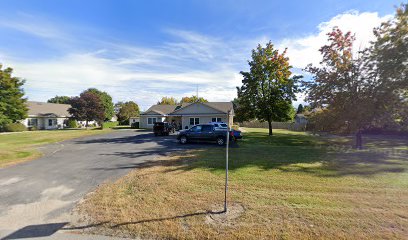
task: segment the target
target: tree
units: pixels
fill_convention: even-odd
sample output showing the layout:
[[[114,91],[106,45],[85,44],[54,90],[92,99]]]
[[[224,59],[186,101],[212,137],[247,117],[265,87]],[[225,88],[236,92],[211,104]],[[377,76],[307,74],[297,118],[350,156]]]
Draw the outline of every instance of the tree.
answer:
[[[204,103],[209,101],[203,98],[204,97],[199,97],[192,95],[194,96],[188,97],[187,96],[182,98],[180,102],[180,104],[185,103],[193,103],[197,102]]]
[[[118,119],[118,121],[122,124],[129,121],[130,117],[138,117],[140,114],[139,106],[134,102],[133,101],[129,101],[122,104],[117,115]]]
[[[52,98],[47,101],[48,103],[65,104],[70,104],[71,97],[67,96],[57,96],[59,95],[56,96]]]
[[[253,117],[250,113],[250,112],[245,109],[239,102],[240,102],[240,99],[236,98],[234,98],[233,102],[232,100],[234,111],[235,116],[234,117],[234,121],[237,122],[242,123],[242,122],[251,120]]]
[[[304,112],[304,108],[302,104],[299,104],[297,110],[296,114],[300,114]]]
[[[394,18],[386,22],[382,23],[380,27],[374,29],[374,34],[377,38],[366,51],[363,59],[364,63],[364,71],[367,75],[366,79],[371,85],[375,87],[377,98],[383,100],[379,103],[380,109],[384,111],[385,116],[377,115],[375,121],[378,126],[384,125],[404,128],[408,123],[408,119],[405,114],[408,100],[408,28],[408,4],[402,4],[397,10]]]
[[[89,91],[84,91],[86,92],[81,93],[79,97],[72,98],[71,103],[71,108],[68,109],[69,113],[72,115],[74,119],[81,121],[86,121],[86,125],[88,128],[88,121],[96,121],[100,123],[105,119],[105,110],[102,101],[98,95]]]
[[[167,96],[164,97],[163,96],[161,100],[156,103],[159,105],[178,105],[178,101],[173,97],[165,97]]]
[[[2,69],[2,65],[0,63],[0,129],[9,123],[13,123],[19,120],[26,118],[28,109],[27,110],[26,101],[27,101],[24,97],[24,91],[22,87],[24,85],[25,81],[17,77],[12,76],[13,71],[12,68],[8,68]]]
[[[124,102],[121,101],[117,102],[114,106],[114,114],[117,115],[118,114],[121,107],[123,106]]]
[[[373,99],[369,99],[370,94],[369,87],[361,76],[361,59],[357,58],[353,58],[353,43],[355,39],[351,32],[343,33],[339,28],[335,27],[328,35],[328,44],[321,47],[322,60],[319,67],[315,67],[310,64],[304,69],[313,75],[312,81],[304,82],[307,89],[307,99],[314,104],[325,109],[316,118],[320,121],[316,125],[324,126],[328,129],[339,131],[343,131],[347,130],[356,132],[356,143],[361,143],[361,131],[373,118],[374,107],[371,103]]]
[[[107,92],[101,91],[95,88],[90,88],[85,92],[90,92],[96,94],[101,100],[104,110],[105,114],[105,118],[104,121],[108,121],[111,120],[114,115],[114,106],[112,100],[112,98]]]
[[[406,99],[404,95],[408,88],[407,74],[408,70],[406,65],[408,57],[407,16],[407,5],[402,5],[397,11],[396,17],[392,20],[382,24],[380,28],[374,30],[376,39],[370,47],[360,52],[357,57],[353,57],[353,46],[354,36],[349,32],[344,34],[340,29],[335,28],[328,35],[329,44],[324,46],[320,50],[323,57],[319,67],[309,65],[306,70],[314,75],[313,80],[303,84],[307,87],[308,100],[316,106],[325,109],[318,114],[314,114],[319,126],[325,126],[326,130],[348,131],[356,133],[356,147],[362,149],[362,131],[376,125],[384,124],[386,119],[394,118],[393,113]]]
[[[238,92],[238,102],[240,106],[245,111],[251,116],[263,121],[267,121],[269,128],[269,135],[272,135],[272,121],[286,121],[290,119],[290,113],[292,110],[292,100],[296,100],[295,93],[298,93],[297,83],[301,76],[296,76],[292,77],[291,67],[289,63],[289,59],[285,56],[286,50],[281,54],[273,45],[270,41],[265,47],[258,45],[257,49],[252,50],[252,59],[249,63],[250,68],[249,72],[240,71],[243,76],[242,86],[237,88]]]

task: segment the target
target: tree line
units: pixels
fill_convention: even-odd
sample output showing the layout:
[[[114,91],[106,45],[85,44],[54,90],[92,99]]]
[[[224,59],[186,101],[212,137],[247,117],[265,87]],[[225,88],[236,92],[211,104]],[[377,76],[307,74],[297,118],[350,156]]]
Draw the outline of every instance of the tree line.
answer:
[[[173,97],[167,97],[167,96],[160,98],[162,99],[157,102],[158,105],[180,105],[186,103],[193,103],[198,102],[203,103],[208,102],[208,100],[202,97],[198,97],[193,95],[193,96],[190,97],[186,96],[187,97],[182,97],[180,101]]]
[[[113,103],[112,98],[107,92],[101,91],[95,88],[89,88],[81,93],[80,95],[75,97],[61,96],[56,96],[48,100],[49,103],[66,104],[70,104],[71,106],[68,110],[71,115],[72,115],[73,119],[86,122],[86,126],[91,121],[97,121],[101,127],[103,126],[103,122],[110,121],[115,115],[120,124],[128,124],[130,117],[138,117],[140,114],[139,106],[133,101]]]

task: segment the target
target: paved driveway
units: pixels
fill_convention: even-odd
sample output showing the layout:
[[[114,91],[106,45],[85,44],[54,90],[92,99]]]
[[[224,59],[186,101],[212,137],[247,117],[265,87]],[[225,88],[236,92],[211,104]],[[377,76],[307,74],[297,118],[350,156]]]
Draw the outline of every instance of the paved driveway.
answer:
[[[153,160],[159,155],[191,146],[181,146],[175,141],[175,136],[161,137],[154,137],[152,133],[130,130],[122,130],[104,135],[94,136],[71,140],[46,146],[42,150],[47,154],[42,158],[0,170],[0,238],[8,235],[7,239],[21,238],[26,235],[31,236],[51,235],[54,229],[64,228],[65,223],[73,221],[73,217],[70,213],[76,202],[82,199],[85,194],[93,190],[98,185],[108,180],[112,180],[125,174],[145,161]],[[61,225],[51,225],[56,223]]]

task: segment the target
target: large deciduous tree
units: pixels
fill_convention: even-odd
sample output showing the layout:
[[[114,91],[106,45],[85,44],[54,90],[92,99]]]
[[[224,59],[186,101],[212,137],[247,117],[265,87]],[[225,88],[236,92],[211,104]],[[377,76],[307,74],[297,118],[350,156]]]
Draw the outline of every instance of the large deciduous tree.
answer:
[[[65,104],[70,104],[71,97],[67,96],[56,96],[52,98],[51,98],[47,101],[48,103]]]
[[[25,118],[28,110],[26,104],[26,100],[24,97],[24,92],[22,87],[25,81],[17,77],[13,77],[12,74],[13,71],[12,68],[8,68],[2,69],[2,65],[0,63],[0,130],[7,124],[12,123]]]
[[[118,112],[117,117],[118,117],[118,121],[122,124],[129,121],[130,117],[138,117],[140,114],[139,106],[134,102],[133,101],[129,101],[122,104],[121,105]]]
[[[351,32],[343,33],[339,28],[335,27],[332,32],[328,33],[328,44],[321,47],[319,51],[322,53],[322,59],[319,66],[308,65],[305,70],[309,72],[313,75],[312,81],[304,82],[307,89],[307,100],[320,107],[324,108],[316,119],[320,120],[316,125],[326,128],[323,130],[349,131],[353,131],[357,133],[357,144],[360,148],[361,138],[361,130],[372,121],[374,114],[374,104],[371,103],[369,86],[361,76],[361,59],[353,58],[353,44],[355,37]]]
[[[156,103],[159,105],[178,105],[178,103],[177,99],[176,99],[173,97],[169,97],[165,96],[164,98],[163,96],[161,100]]]
[[[114,115],[114,105],[112,99],[112,98],[107,92],[101,91],[95,88],[90,88],[85,92],[90,92],[95,94],[100,98],[104,109],[105,117],[104,121],[108,121],[111,120]]]
[[[403,130],[408,130],[408,116],[406,116],[408,100],[408,4],[402,4],[397,10],[394,18],[386,22],[382,23],[380,27],[374,29],[374,34],[376,39],[370,47],[366,51],[363,59],[366,78],[376,90],[377,98],[381,100],[380,105],[381,109],[385,112],[387,117],[380,115],[376,116],[376,125],[390,125]]]
[[[315,118],[320,126],[326,130],[349,131],[356,133],[356,148],[362,148],[362,142],[361,131],[374,126],[383,126],[390,123],[390,120],[403,120],[404,111],[399,110],[407,102],[408,81],[407,77],[408,69],[408,44],[407,5],[402,5],[398,10],[395,18],[383,24],[374,31],[376,39],[369,48],[359,52],[358,56],[353,56],[353,45],[354,37],[350,32],[344,33],[339,28],[334,28],[332,32],[328,33],[328,39],[329,43],[321,48],[322,60],[319,67],[310,65],[305,69],[313,75],[312,81],[305,82],[309,101],[324,109]]]
[[[88,128],[88,121],[96,121],[100,123],[105,119],[105,110],[102,101],[98,95],[89,91],[84,91],[86,92],[81,93],[79,97],[75,97],[71,99],[71,108],[67,111],[72,115],[74,119],[81,121],[86,121],[86,125]]]
[[[252,51],[252,59],[249,63],[249,72],[240,71],[243,76],[242,86],[237,88],[238,92],[238,103],[242,111],[244,111],[249,115],[260,120],[268,122],[269,130],[269,135],[273,135],[272,128],[272,121],[288,121],[291,117],[290,115],[293,110],[292,101],[296,99],[295,95],[298,90],[297,86],[297,82],[301,76],[292,76],[291,68],[288,57],[285,56],[286,50],[282,53],[275,49],[272,43],[268,42],[264,48],[260,45]]]

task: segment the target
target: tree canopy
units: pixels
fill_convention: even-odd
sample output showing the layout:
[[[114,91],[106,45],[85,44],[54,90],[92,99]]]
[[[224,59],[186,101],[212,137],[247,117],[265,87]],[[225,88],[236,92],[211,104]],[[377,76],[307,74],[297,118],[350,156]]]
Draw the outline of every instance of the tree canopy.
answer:
[[[84,91],[86,92],[81,93],[79,97],[72,98],[71,103],[71,108],[67,111],[72,115],[74,119],[81,121],[86,121],[87,127],[89,121],[95,121],[100,122],[105,119],[105,110],[102,103],[101,99],[98,95],[94,93],[89,91]]]
[[[84,92],[90,92],[96,94],[101,100],[104,110],[105,119],[103,120],[107,121],[111,120],[114,115],[114,105],[112,101],[112,98],[107,92],[101,91],[95,88],[90,88]]]
[[[49,99],[47,102],[49,103],[64,104],[69,104],[71,99],[71,97],[67,96],[58,96],[58,95],[54,97]]]
[[[182,98],[180,102],[181,104],[184,103],[193,103],[198,102],[203,103],[208,102],[208,100],[202,97],[198,97],[194,95],[190,97],[187,96]]]
[[[163,96],[161,100],[156,103],[159,105],[178,105],[179,103],[176,98],[172,97],[168,97],[166,95],[164,98]]]
[[[133,101],[129,101],[121,104],[117,115],[118,119],[119,122],[123,124],[123,123],[127,123],[129,121],[130,117],[138,117],[140,114],[139,106],[134,102]]]
[[[310,65],[305,69],[314,76],[312,81],[305,83],[308,94],[308,100],[315,105],[324,109],[319,115],[319,125],[329,130],[360,132],[373,126],[388,124],[391,119],[403,119],[402,115],[396,118],[395,114],[402,113],[401,108],[407,100],[406,96],[408,81],[407,74],[408,50],[407,5],[403,5],[398,9],[394,19],[384,23],[374,31],[376,38],[370,47],[360,52],[357,56],[353,56],[353,42],[355,38],[350,32],[344,33],[336,27],[328,35],[329,43],[321,48],[322,60],[319,67]]]
[[[25,81],[17,77],[12,77],[13,69],[11,68],[7,68],[3,69],[2,65],[0,63],[0,129],[4,127],[7,124],[12,123],[25,118],[28,110],[26,104],[26,100],[24,97],[24,91],[22,87],[24,85]]]
[[[269,126],[269,135],[272,135],[272,121],[286,121],[290,119],[293,112],[292,100],[296,100],[295,94],[298,90],[297,83],[301,76],[292,76],[291,68],[289,60],[286,56],[286,49],[282,54],[276,49],[270,41],[264,48],[260,45],[252,51],[252,59],[249,63],[250,68],[249,72],[240,71],[243,77],[242,86],[237,88],[238,92],[238,103],[241,110],[246,112],[246,115],[260,120],[267,121]]]

